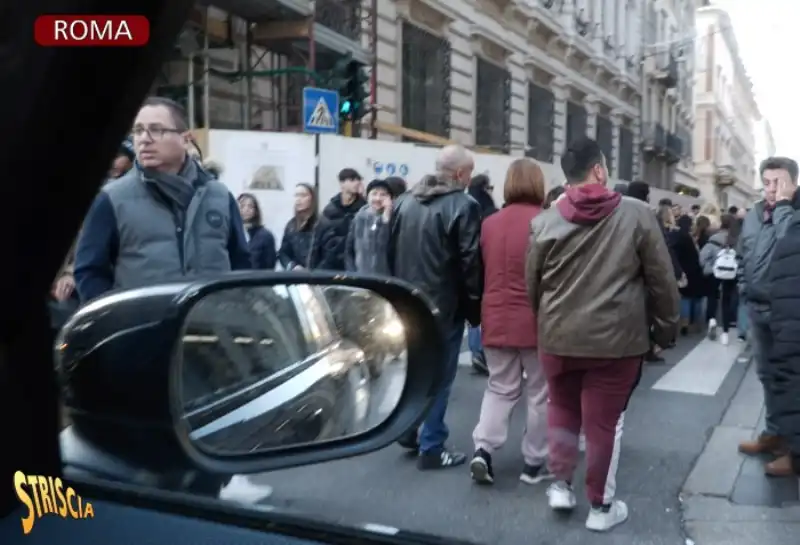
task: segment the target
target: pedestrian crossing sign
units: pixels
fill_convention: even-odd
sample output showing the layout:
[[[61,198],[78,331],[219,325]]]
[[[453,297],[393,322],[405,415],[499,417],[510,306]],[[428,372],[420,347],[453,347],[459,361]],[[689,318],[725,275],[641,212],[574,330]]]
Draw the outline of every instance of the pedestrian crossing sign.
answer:
[[[308,122],[308,126],[323,129],[329,129],[333,127],[333,121],[331,113],[328,108],[327,104],[323,98],[320,98]]]
[[[324,89],[307,87],[303,89],[303,104],[304,132],[314,134],[338,134],[339,130],[339,99],[338,92]]]

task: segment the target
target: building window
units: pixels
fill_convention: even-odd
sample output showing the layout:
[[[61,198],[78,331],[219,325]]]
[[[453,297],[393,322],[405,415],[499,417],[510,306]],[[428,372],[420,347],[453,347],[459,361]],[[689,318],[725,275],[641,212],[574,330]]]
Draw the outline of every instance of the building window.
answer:
[[[633,177],[634,150],[633,145],[633,133],[629,128],[621,127],[619,137],[619,160],[618,175],[619,179],[627,181],[632,181]]]
[[[510,73],[503,68],[479,58],[477,62],[477,90],[476,94],[475,141],[478,146],[489,147],[508,152],[510,148],[510,116],[511,80]]]
[[[553,157],[554,110],[555,100],[553,93],[549,90],[529,82],[528,91],[528,138],[526,156],[545,162],[553,162]]]
[[[613,125],[609,118],[599,115],[597,116],[596,139],[606,159],[606,162],[609,173],[613,171]]]
[[[587,131],[587,115],[586,111],[583,107],[571,102],[567,102],[567,118],[566,141],[568,147],[575,139],[586,137]]]
[[[450,70],[451,49],[448,41],[432,34],[404,21],[402,25],[402,123],[404,127],[449,138],[450,130],[451,93]]]

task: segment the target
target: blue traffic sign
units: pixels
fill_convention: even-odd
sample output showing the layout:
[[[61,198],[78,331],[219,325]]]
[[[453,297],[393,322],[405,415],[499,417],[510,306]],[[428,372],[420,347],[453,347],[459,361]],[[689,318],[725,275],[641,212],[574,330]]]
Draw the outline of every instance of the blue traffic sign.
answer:
[[[304,132],[314,134],[338,134],[339,130],[339,97],[338,92],[329,90],[309,87],[303,88],[303,128]]]

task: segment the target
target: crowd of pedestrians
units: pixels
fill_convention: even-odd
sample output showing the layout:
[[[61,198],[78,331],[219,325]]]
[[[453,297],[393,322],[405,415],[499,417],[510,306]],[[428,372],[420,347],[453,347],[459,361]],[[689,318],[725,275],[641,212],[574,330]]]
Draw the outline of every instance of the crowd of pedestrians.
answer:
[[[76,245],[52,286],[54,324],[85,302],[109,292],[240,269],[317,269],[378,274],[404,279],[427,294],[435,306],[444,341],[444,382],[419,429],[410,430],[398,443],[415,453],[421,470],[448,468],[468,463],[472,480],[486,485],[494,482],[493,453],[506,442],[511,411],[521,398],[527,407],[520,480],[532,484],[551,479],[546,495],[553,510],[571,510],[578,503],[572,487],[583,435],[586,443],[586,492],[591,509],[585,526],[603,532],[628,519],[627,505],[615,497],[617,469],[627,404],[640,378],[643,361],[653,361],[682,334],[701,331],[727,345],[732,328],[751,345],[767,403],[766,428],[757,440],[738,446],[743,453],[775,455],[765,471],[772,476],[800,471],[800,309],[794,289],[800,279],[800,215],[796,193],[798,165],[790,159],[770,158],[761,165],[766,197],[748,210],[728,209],[724,215],[711,205],[685,210],[666,199],[651,208],[648,184],[638,181],[609,190],[606,159],[596,141],[586,138],[570,143],[560,160],[566,183],[547,191],[543,173],[537,162],[523,157],[510,164],[502,190],[504,206],[496,208],[490,178],[474,174],[474,158],[464,147],[453,145],[441,149],[431,173],[409,187],[401,178],[374,179],[365,186],[359,172],[347,167],[338,174],[339,192],[319,211],[314,187],[303,183],[295,187],[295,208],[277,246],[275,234],[266,229],[257,198],[247,193],[234,197],[218,179],[223,165],[205,162],[192,144],[183,108],[168,99],[152,98],[145,101],[134,122],[131,141],[124,144],[87,215]],[[475,370],[489,375],[470,455],[446,447],[449,433],[445,418],[466,324]]]
[[[586,435],[587,468],[586,487],[591,509],[585,525],[591,530],[606,531],[628,518],[627,505],[615,498],[616,474],[625,410],[641,373],[642,357],[654,344],[665,347],[673,342],[679,326],[679,291],[665,237],[653,213],[645,203],[607,189],[608,174],[604,155],[595,141],[586,138],[572,144],[561,159],[566,181],[564,188],[546,193],[541,168],[531,159],[518,159],[510,165],[503,189],[505,206],[487,216],[482,205],[465,191],[472,184],[473,157],[463,148],[452,145],[441,150],[434,175],[425,178],[396,202],[389,237],[389,271],[428,292],[438,309],[446,344],[445,369],[446,380],[420,430],[412,430],[400,443],[419,452],[420,470],[454,467],[468,461],[472,479],[485,485],[494,482],[493,453],[507,441],[510,411],[524,396],[528,411],[522,447],[524,463],[519,479],[529,484],[552,479],[546,493],[553,510],[572,510],[577,503],[572,484],[579,457],[581,431]],[[479,418],[473,434],[475,448],[471,458],[444,446],[449,433],[443,419],[457,366],[457,358],[465,321],[472,327],[481,326],[483,356],[489,376]],[[416,260],[401,259],[417,248]]]

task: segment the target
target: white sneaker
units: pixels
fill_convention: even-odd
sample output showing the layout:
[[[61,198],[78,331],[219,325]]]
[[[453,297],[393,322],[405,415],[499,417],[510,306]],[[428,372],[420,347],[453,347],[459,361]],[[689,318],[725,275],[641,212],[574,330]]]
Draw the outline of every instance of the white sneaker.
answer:
[[[608,510],[601,508],[592,508],[587,518],[585,526],[588,530],[602,532],[610,530],[614,527],[626,521],[628,517],[628,507],[622,500],[613,500]]]
[[[576,505],[576,497],[572,488],[570,485],[563,481],[558,481],[551,484],[546,491],[550,508],[557,511],[564,511],[574,509]]]
[[[728,333],[723,332],[720,337],[720,341],[722,345],[726,345],[726,347],[729,343],[729,337]]]
[[[709,320],[708,327],[708,331],[707,336],[709,340],[715,340],[717,332],[717,323],[716,319],[713,318]]]

